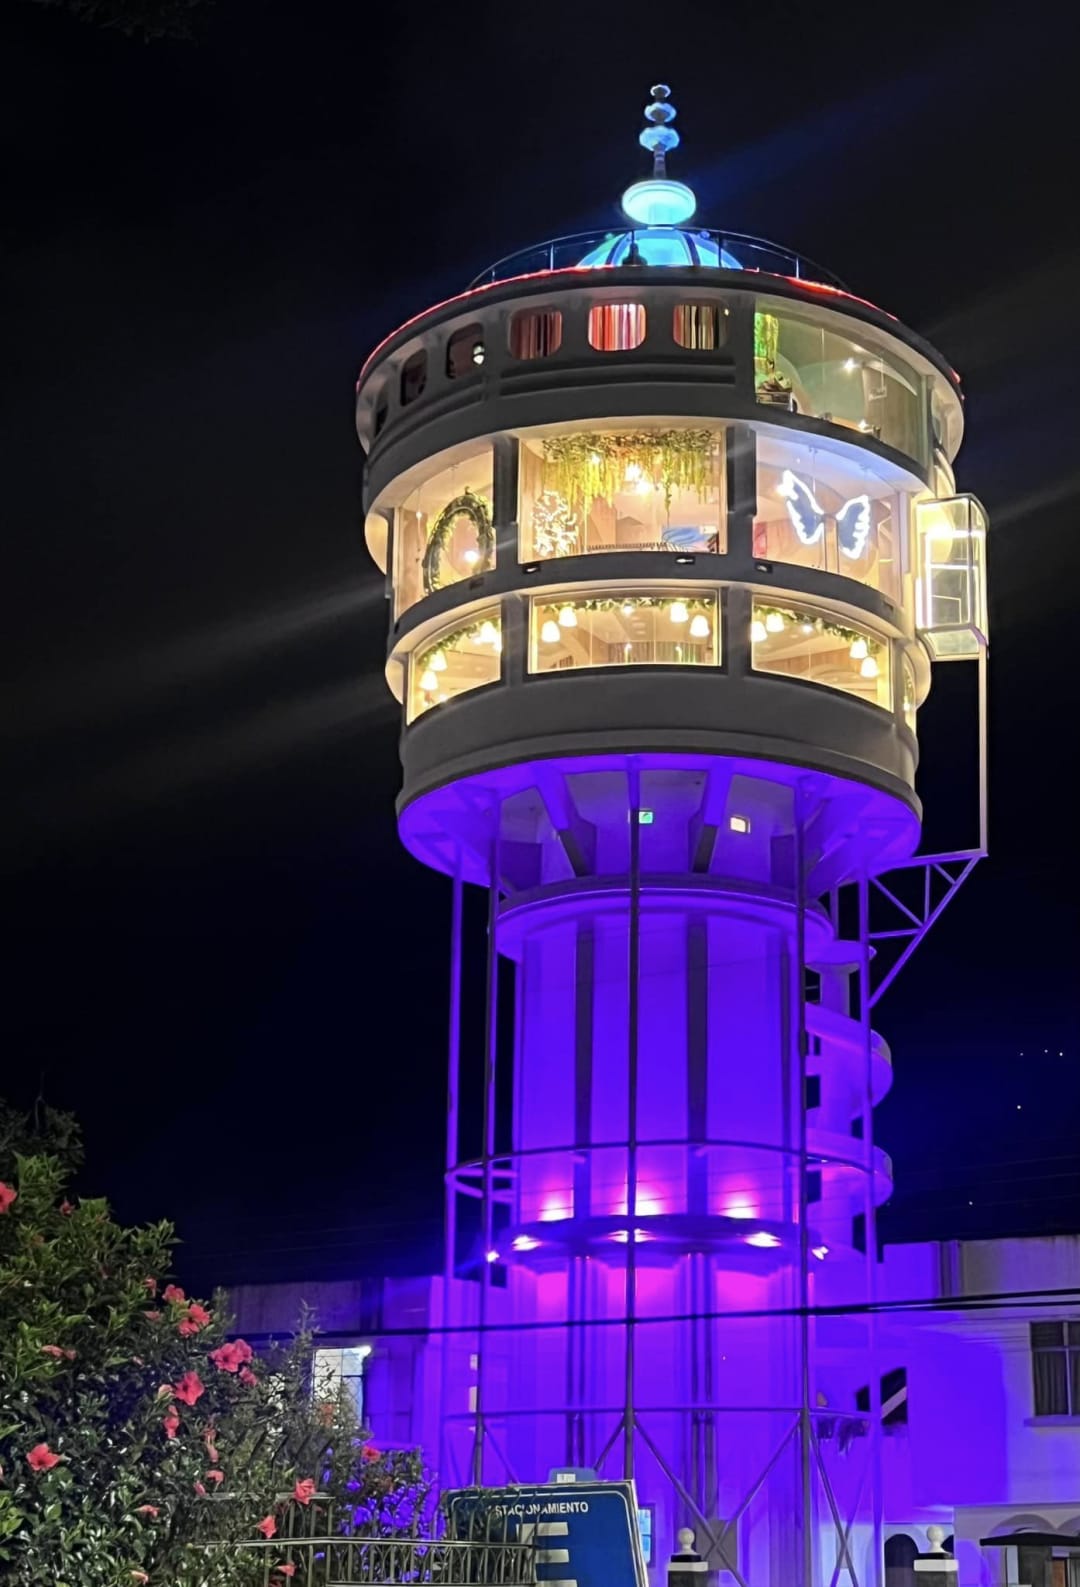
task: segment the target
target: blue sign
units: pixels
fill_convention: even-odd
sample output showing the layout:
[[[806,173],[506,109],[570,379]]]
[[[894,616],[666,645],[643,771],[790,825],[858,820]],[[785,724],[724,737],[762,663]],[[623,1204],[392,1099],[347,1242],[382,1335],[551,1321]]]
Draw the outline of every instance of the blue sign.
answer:
[[[633,1482],[567,1481],[556,1483],[489,1490],[460,1490],[447,1496],[451,1526],[478,1515],[507,1519],[506,1537],[532,1542],[536,1550],[536,1580],[551,1587],[648,1587],[639,1522],[639,1509]]]

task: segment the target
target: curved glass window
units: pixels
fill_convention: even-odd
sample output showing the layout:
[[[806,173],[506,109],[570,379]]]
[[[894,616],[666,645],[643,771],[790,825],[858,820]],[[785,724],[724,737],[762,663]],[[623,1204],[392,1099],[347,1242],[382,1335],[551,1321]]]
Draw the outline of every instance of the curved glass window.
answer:
[[[474,324],[459,329],[451,336],[447,344],[447,376],[454,379],[473,373],[484,364],[485,352],[482,325]]]
[[[716,350],[726,341],[729,312],[714,301],[705,302],[676,304],[673,313],[673,338],[677,345],[692,350]]]
[[[917,701],[915,673],[910,659],[905,655],[902,659],[902,714],[905,725],[912,732],[916,732]]]
[[[499,680],[501,673],[502,632],[500,608],[494,606],[476,615],[467,625],[453,624],[417,651],[410,657],[407,719],[410,723],[427,711],[473,689]]]
[[[723,430],[651,427],[637,430],[580,431],[561,435],[523,438],[520,451],[519,515],[522,560],[528,561],[591,553],[638,550],[707,553],[727,550]]]
[[[791,313],[778,302],[759,306],[754,319],[755,386],[758,404],[812,416],[873,437],[925,464],[929,429],[926,419],[925,383],[919,374],[867,344]]]
[[[813,446],[759,434],[757,441],[757,509],[753,529],[753,555],[758,559],[810,567],[859,580],[900,603],[910,507],[908,496],[873,466],[875,460],[853,448]]]
[[[509,328],[509,350],[513,358],[525,361],[545,358],[554,354],[560,348],[562,337],[562,313],[553,309],[531,309],[516,312],[511,318]]]
[[[463,452],[453,464],[438,469],[422,484],[413,489],[397,509],[394,557],[395,615],[399,615],[425,595],[493,568],[495,561],[495,541],[492,520],[493,482],[493,452],[487,441]]]
[[[646,311],[642,304],[596,304],[589,310],[588,329],[588,339],[590,346],[599,351],[614,351],[633,350],[643,343],[646,333]]]
[[[716,666],[719,660],[719,613],[717,593],[696,588],[681,592],[602,591],[592,595],[554,601],[549,597],[533,597],[530,604],[530,671],[534,673],[635,665]]]
[[[857,696],[891,712],[892,706],[889,643],[863,628],[854,627],[818,610],[757,603],[753,606],[751,636],[752,666],[756,671],[803,679]]]
[[[427,355],[425,350],[420,349],[409,357],[402,366],[400,384],[400,402],[403,407],[420,397],[425,389],[427,374]]]

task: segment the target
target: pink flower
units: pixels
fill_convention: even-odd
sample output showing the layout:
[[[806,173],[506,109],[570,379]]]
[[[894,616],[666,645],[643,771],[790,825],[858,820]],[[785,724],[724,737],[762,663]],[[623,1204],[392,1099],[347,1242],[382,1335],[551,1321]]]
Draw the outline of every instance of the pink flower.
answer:
[[[142,1587],[142,1584],[149,1582],[149,1578],[148,1574],[140,1569],[132,1569],[129,1573],[135,1583]]]
[[[151,1504],[145,1504],[138,1507],[135,1513],[147,1516],[151,1519],[156,1519],[159,1514],[159,1508]]]
[[[200,1327],[206,1327],[211,1321],[211,1313],[200,1304],[196,1302],[190,1302],[188,1309],[188,1317]]]
[[[172,1392],[175,1398],[193,1407],[205,1391],[205,1387],[196,1372],[188,1370],[173,1388]]]
[[[174,1404],[170,1406],[162,1422],[166,1438],[170,1440],[175,1439],[180,1423],[180,1417]]]
[[[299,1504],[304,1505],[310,1503],[316,1492],[316,1486],[313,1479],[307,1478],[296,1481],[292,1496]]]
[[[220,1459],[216,1443],[216,1429],[212,1426],[206,1429],[203,1436],[209,1458],[215,1463]]]
[[[148,1276],[142,1280],[142,1284],[152,1296],[156,1294],[158,1281],[153,1277]]]
[[[64,1357],[67,1353],[64,1349],[56,1345],[41,1345],[42,1352],[58,1359]]]
[[[209,1353],[209,1359],[221,1370],[233,1373],[253,1359],[253,1350],[243,1339],[224,1344]]]
[[[207,1490],[204,1485],[200,1480],[195,1480],[193,1486],[195,1493],[200,1497],[207,1498]]]
[[[27,1463],[34,1472],[48,1471],[60,1462],[61,1456],[51,1451],[47,1443],[43,1442],[33,1447],[27,1455]]]
[[[182,1303],[186,1301],[186,1296],[183,1289],[171,1283],[163,1290],[162,1299],[167,1303]]]
[[[277,1532],[277,1526],[273,1515],[266,1515],[257,1525],[256,1529],[260,1531],[267,1540],[271,1539]]]
[[[4,1182],[0,1182],[0,1214],[7,1213],[18,1194],[15,1190]]]
[[[292,1563],[280,1563],[273,1566],[273,1571],[289,1578],[293,1577],[296,1572],[296,1565]]]
[[[177,1325],[177,1332],[182,1337],[190,1337],[200,1331],[199,1325],[188,1317],[184,1317]]]
[[[62,1215],[69,1216],[73,1213],[75,1209],[73,1204],[66,1199],[60,1203],[59,1210]]]
[[[368,1443],[361,1447],[361,1457],[363,1461],[370,1463],[376,1461],[380,1458],[379,1452],[377,1448],[374,1444]]]
[[[252,1387],[256,1385],[258,1380],[255,1374],[246,1366],[240,1369],[238,1376],[239,1380],[245,1387]]]
[[[219,1485],[224,1479],[224,1473],[221,1469],[211,1468],[205,1474],[205,1479]]]
[[[143,1313],[144,1317],[148,1320],[155,1322],[160,1320],[162,1316],[162,1312],[155,1310],[150,1310]]]

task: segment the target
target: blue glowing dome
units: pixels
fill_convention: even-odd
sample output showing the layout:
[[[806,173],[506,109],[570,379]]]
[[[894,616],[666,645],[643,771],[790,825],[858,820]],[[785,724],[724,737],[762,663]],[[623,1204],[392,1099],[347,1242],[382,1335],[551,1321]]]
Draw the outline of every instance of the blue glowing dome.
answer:
[[[580,259],[580,267],[607,266],[635,262],[650,266],[699,266],[740,270],[743,264],[706,233],[666,227],[653,227],[612,235]],[[636,246],[637,260],[630,260],[631,249]]]

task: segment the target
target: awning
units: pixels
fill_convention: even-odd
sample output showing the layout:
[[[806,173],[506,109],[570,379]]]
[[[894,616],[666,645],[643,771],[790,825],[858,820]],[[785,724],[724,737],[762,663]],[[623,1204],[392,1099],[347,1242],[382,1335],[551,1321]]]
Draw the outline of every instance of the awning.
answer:
[[[1070,1535],[1048,1532],[1023,1531],[1011,1534],[980,1539],[980,1547],[996,1547],[1019,1546],[1080,1548],[1080,1535]]]

